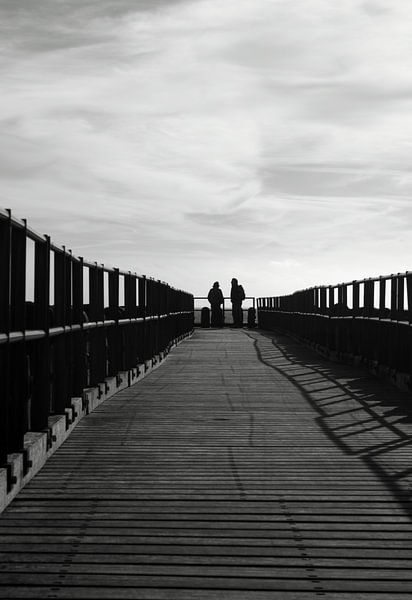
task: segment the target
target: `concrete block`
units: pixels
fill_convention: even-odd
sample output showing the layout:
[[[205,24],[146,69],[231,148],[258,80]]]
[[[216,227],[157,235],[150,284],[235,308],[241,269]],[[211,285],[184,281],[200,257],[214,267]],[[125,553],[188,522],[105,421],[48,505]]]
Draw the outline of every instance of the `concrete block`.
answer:
[[[138,381],[144,378],[145,370],[145,364],[143,363],[138,363],[137,368],[137,381]]]
[[[7,456],[7,463],[10,469],[11,481],[11,489],[7,491],[6,501],[8,505],[20,490],[22,486],[23,476],[24,478],[23,469],[23,453],[14,453]]]
[[[81,419],[84,415],[85,411],[83,409],[83,401],[81,397],[74,397],[76,398],[71,398],[71,402],[73,413],[72,418],[73,416],[73,425],[77,425],[77,424]]]
[[[100,400],[101,402],[115,394],[117,391],[116,377],[110,377],[105,379],[104,383],[102,388],[103,394],[102,398]]]
[[[88,405],[88,412],[92,412],[98,406],[107,399],[119,391],[117,385],[116,376],[107,378],[96,386],[92,388],[88,388],[84,391],[86,402]]]
[[[70,407],[66,408],[65,407],[66,425],[66,431],[70,429],[72,427],[73,421],[73,409]]]
[[[123,372],[119,372],[117,380],[117,387],[116,392],[118,392],[128,387],[129,387],[129,371],[121,371]]]
[[[51,448],[48,449],[47,455],[48,457],[63,443],[66,438],[66,415],[54,415],[48,418],[48,422],[49,428],[51,432]]]
[[[99,395],[101,398],[102,390],[97,387],[93,387],[95,388],[89,388],[85,391],[85,395],[88,408],[88,412],[92,412],[99,405],[100,401]]]
[[[17,482],[21,482],[23,478],[23,453],[12,453],[7,456],[7,462],[11,467],[11,475],[13,479],[17,479]],[[16,485],[14,482],[12,486]]]
[[[130,386],[137,382],[139,374],[139,370],[137,366],[129,371],[129,384]]]
[[[0,512],[2,512],[7,505],[7,469],[2,468],[1,470],[0,468]]]
[[[24,485],[41,469],[45,462],[47,457],[47,432],[27,432],[24,437],[24,445],[27,455],[27,459],[31,464],[28,471],[25,475],[23,485]]]

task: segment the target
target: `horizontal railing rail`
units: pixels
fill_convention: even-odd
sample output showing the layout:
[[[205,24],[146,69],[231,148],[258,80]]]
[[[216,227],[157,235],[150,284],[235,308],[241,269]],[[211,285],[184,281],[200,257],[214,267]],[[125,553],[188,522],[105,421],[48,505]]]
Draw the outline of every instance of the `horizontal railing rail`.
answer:
[[[89,261],[52,242],[49,236],[40,234],[28,227],[26,221],[14,217],[9,210],[0,209],[0,464],[6,465],[9,453],[24,452],[24,436],[29,431],[43,431],[47,429],[50,415],[63,414],[73,397],[82,397],[87,389],[104,384],[106,379],[145,364],[161,353],[167,353],[171,345],[193,329],[194,315],[193,295],[172,287],[163,281]]]
[[[329,353],[363,362],[383,373],[390,373],[393,377],[402,379],[408,386],[411,379],[412,369],[412,272],[407,272],[375,277],[332,285],[314,287],[298,291],[290,295],[263,297],[257,299],[258,324],[262,329],[281,329],[292,333]]]
[[[197,301],[201,300],[205,302],[205,306],[210,306],[207,296],[196,296],[194,297],[195,307]],[[256,302],[256,297],[252,296],[246,296],[244,300],[244,302],[248,302],[249,300],[252,304],[252,307],[255,308]],[[227,309],[227,307],[231,301],[230,297],[228,297],[224,296],[223,301],[223,309]]]
[[[194,296],[194,305],[195,309],[194,316],[194,322],[196,326],[201,326],[201,310],[205,307],[210,308],[210,304],[208,300],[207,296]],[[231,317],[231,310],[232,310],[230,297],[224,296],[222,307],[223,319],[224,324],[228,324],[232,323],[233,319]],[[247,304],[251,304],[251,306],[254,310],[256,307],[256,297],[252,296],[246,296],[244,300],[244,305],[242,306],[247,306]],[[198,302],[202,301],[202,306],[198,306]]]

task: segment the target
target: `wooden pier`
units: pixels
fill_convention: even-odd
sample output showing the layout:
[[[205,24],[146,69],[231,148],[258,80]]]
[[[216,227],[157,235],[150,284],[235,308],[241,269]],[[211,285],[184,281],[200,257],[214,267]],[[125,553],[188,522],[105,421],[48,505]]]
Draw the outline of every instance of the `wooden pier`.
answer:
[[[164,363],[139,383],[115,395],[82,420],[64,444],[0,517],[0,598],[198,600],[357,599],[412,598],[412,461],[412,405],[410,395],[362,370],[329,362],[289,338],[250,329],[200,330],[173,350]]]

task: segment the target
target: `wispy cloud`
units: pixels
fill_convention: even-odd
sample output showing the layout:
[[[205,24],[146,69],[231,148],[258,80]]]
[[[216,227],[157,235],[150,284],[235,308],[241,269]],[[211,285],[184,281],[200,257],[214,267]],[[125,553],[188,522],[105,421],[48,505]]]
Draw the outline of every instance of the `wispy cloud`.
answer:
[[[339,4],[321,0],[299,0],[293,4],[268,0],[189,1],[79,0],[60,2],[53,0],[3,0],[0,4],[0,75],[3,81],[0,107],[2,204],[29,218],[32,225],[90,258],[151,274],[202,294],[216,278],[223,282],[237,275],[251,294],[279,293],[314,284],[410,268],[412,218],[410,161],[412,74],[410,43],[412,8],[407,4],[352,0]]]

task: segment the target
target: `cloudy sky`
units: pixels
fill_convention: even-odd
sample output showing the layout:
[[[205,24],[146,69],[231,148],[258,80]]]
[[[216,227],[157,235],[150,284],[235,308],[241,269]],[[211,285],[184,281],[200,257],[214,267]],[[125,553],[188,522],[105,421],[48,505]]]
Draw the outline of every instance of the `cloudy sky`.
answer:
[[[28,219],[30,225],[87,258],[160,278],[202,296],[217,278],[227,294],[231,277],[237,276],[250,296],[279,294],[310,286],[412,269],[412,171],[412,4],[382,0],[294,0],[49,0],[0,0],[0,61],[1,205]]]

